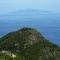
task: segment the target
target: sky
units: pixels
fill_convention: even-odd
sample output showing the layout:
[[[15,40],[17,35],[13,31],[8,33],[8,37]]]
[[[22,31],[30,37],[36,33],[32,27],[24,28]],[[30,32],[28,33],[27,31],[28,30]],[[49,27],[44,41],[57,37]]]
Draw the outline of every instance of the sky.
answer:
[[[0,14],[5,14],[9,13],[20,10],[32,9],[43,10],[55,12],[60,13],[60,0],[0,0]]]

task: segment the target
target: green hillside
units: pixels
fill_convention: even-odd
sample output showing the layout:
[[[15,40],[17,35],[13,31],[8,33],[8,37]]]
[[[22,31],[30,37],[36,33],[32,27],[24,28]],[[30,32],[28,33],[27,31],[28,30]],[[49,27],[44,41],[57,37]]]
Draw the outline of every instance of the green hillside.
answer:
[[[6,60],[10,60],[8,59],[13,60],[14,60],[14,59],[17,60],[60,60],[60,47],[52,43],[44,38],[37,30],[30,28],[23,28],[19,30],[14,32],[11,32],[1,38],[0,39],[0,60],[5,60],[5,58],[6,56]],[[7,55],[10,53],[12,53],[16,55],[17,56],[13,58],[15,59],[12,58],[14,57]],[[8,51],[8,53],[5,52]]]

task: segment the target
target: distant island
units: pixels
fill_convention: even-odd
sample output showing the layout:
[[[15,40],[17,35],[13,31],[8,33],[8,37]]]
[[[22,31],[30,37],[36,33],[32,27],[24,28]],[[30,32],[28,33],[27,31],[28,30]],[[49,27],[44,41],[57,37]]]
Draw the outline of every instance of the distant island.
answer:
[[[43,17],[41,16],[45,17],[49,16],[48,17],[54,16],[58,16],[56,15],[60,16],[60,13],[56,13],[51,11],[41,10],[31,9],[27,9],[25,10],[20,10],[9,13],[4,15],[0,15],[0,19],[6,19],[11,18],[9,19],[14,18],[18,18],[16,17],[20,18],[25,17],[29,16],[27,17],[33,17],[31,16],[36,17]]]
[[[49,41],[44,38],[41,33],[36,30],[37,29],[29,28],[22,28],[17,31],[11,32],[1,38],[0,39],[0,60],[60,60],[60,47],[57,45],[56,45]]]

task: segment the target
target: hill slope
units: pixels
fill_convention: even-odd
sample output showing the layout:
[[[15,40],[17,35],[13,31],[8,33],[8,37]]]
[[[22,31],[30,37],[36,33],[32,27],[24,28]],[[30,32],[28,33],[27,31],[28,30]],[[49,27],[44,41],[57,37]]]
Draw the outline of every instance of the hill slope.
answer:
[[[38,32],[34,29],[30,28],[23,28],[19,30],[18,31],[9,33],[0,39],[0,51],[5,50],[5,51],[9,51],[15,54],[18,54],[19,56],[20,58],[21,56],[21,60],[60,60],[60,47],[52,43],[47,40]],[[17,56],[18,55],[16,55],[16,56]]]

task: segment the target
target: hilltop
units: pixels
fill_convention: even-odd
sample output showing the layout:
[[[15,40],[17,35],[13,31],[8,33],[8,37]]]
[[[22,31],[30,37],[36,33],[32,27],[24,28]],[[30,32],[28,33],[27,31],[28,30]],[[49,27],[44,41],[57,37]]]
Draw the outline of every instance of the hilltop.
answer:
[[[19,57],[21,59],[14,59],[17,60],[60,60],[60,47],[52,43],[44,38],[41,33],[34,29],[30,28],[21,28],[21,29],[17,31],[11,32],[1,38],[0,39],[0,51],[2,52],[4,50],[12,53],[16,55],[16,57]]]

